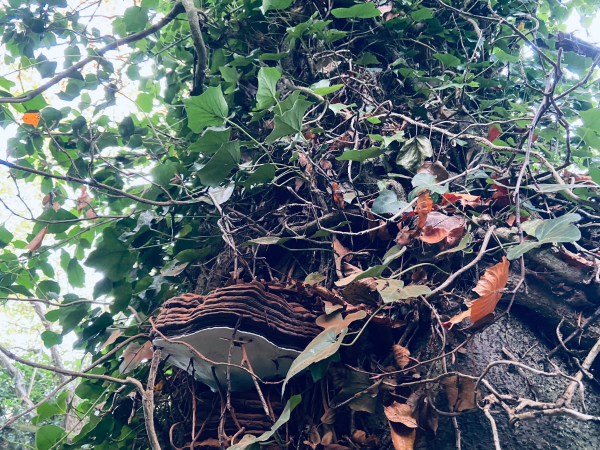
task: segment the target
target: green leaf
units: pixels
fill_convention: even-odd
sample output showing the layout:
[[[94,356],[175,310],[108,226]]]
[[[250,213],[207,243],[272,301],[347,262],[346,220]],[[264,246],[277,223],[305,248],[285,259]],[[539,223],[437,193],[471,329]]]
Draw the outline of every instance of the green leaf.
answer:
[[[331,86],[329,80],[322,80],[312,85],[311,84],[311,89],[314,93],[319,95],[324,96],[328,95],[337,91],[343,87],[343,84],[339,84]]]
[[[209,87],[204,93],[199,96],[188,98],[183,100],[186,110],[188,118],[188,125],[191,130],[196,133],[200,133],[205,128],[211,126],[221,126],[228,115],[229,111],[228,107],[220,87]]]
[[[329,107],[335,114],[338,114],[341,110],[351,108],[356,106],[355,102],[350,105],[346,105],[341,103],[336,103],[338,104],[330,104]]]
[[[37,425],[41,424],[41,423],[54,415],[62,414],[66,413],[65,408],[58,407],[60,406],[55,403],[45,402],[36,409],[37,416],[32,419],[32,424]]]
[[[369,2],[356,5],[349,8],[337,8],[332,10],[331,13],[334,17],[339,18],[345,18],[349,19],[354,18],[372,18],[381,16],[381,11],[375,7],[373,3]]]
[[[276,139],[293,134],[299,133],[302,128],[302,120],[304,114],[311,103],[302,99],[298,99],[290,110],[286,111],[283,115],[276,115],[274,119],[274,128],[270,135],[264,140],[268,145],[272,144]]]
[[[276,10],[288,8],[294,0],[263,0],[262,5],[260,9],[264,16],[268,10]]]
[[[63,339],[61,335],[49,330],[47,330],[41,333],[41,337],[46,348],[50,348],[54,346],[54,345],[58,345],[61,344]]]
[[[216,187],[225,179],[232,169],[238,166],[241,157],[240,150],[240,142],[236,140],[223,143],[217,152],[212,157],[208,163],[198,171],[198,175],[202,184],[205,186]]]
[[[435,53],[433,56],[447,66],[456,67],[461,64],[461,60],[458,58],[450,54],[444,54]]]
[[[412,179],[411,183],[414,188],[409,195],[408,200],[411,201],[413,200],[415,195],[420,192],[424,190],[428,190],[431,192],[436,193],[441,195],[449,191],[447,185],[436,185],[436,176],[426,173],[418,173]]]
[[[90,253],[84,265],[104,272],[111,281],[118,281],[124,277],[132,269],[138,258],[139,252],[135,251],[130,252],[128,248],[118,239],[117,233],[114,228],[106,228],[103,232],[103,239],[98,245],[96,249]]]
[[[378,290],[384,303],[390,303],[401,300],[405,300],[409,298],[415,298],[421,295],[427,295],[431,293],[431,289],[426,286],[418,285],[404,286],[404,282],[400,280],[378,280]]]
[[[222,128],[212,127],[206,129],[200,138],[188,148],[189,151],[194,152],[198,152],[209,155],[215,153],[221,146],[223,144],[229,141],[231,132],[231,128]]]
[[[433,18],[433,9],[423,7],[418,10],[411,13],[411,18],[415,21],[420,21]]]
[[[262,67],[259,71],[257,76],[258,80],[258,88],[256,98],[259,109],[264,109],[268,108],[277,102],[279,95],[279,93],[276,88],[277,83],[281,76],[280,72],[275,68]]]
[[[250,189],[257,185],[267,183],[275,178],[276,169],[275,165],[268,163],[260,166],[241,184],[248,189]]]
[[[403,201],[399,201],[395,192],[390,190],[383,190],[377,198],[373,203],[371,210],[373,213],[381,215],[382,214],[393,214],[397,213],[402,209],[409,205],[408,203]],[[408,212],[412,211],[412,207],[410,207],[404,210]]]
[[[493,49],[493,53],[498,59],[500,61],[504,63],[510,62],[511,63],[518,63],[519,61],[519,57],[508,54],[501,49],[497,47]]]
[[[14,236],[11,232],[6,229],[4,224],[3,224],[1,225],[0,226],[0,249],[6,247],[12,240]]]
[[[125,28],[128,33],[133,33],[141,31],[145,28],[148,21],[148,11],[144,8],[138,6],[134,6],[126,9],[123,17],[123,21],[125,24]]]
[[[379,64],[380,64],[380,62],[375,55],[370,52],[365,52],[357,61],[356,59],[356,64],[360,65]]]
[[[175,256],[176,260],[182,263],[192,263],[197,261],[209,255],[211,251],[211,246],[200,249],[187,249],[180,252]]]
[[[143,112],[147,113],[151,113],[153,109],[153,105],[154,95],[146,93],[141,93],[137,95],[136,101],[137,105],[141,108]]]
[[[349,150],[345,151],[342,155],[335,159],[342,161],[347,160],[363,162],[369,159],[377,157],[385,153],[389,149],[382,147],[372,147],[362,150]]]
[[[549,243],[576,242],[582,237],[578,227],[572,223],[581,220],[581,216],[577,214],[569,213],[555,219],[546,220],[535,228],[535,236],[538,242],[527,241],[510,248],[507,253],[507,258],[512,261],[525,253],[544,244]]]
[[[83,269],[76,258],[72,258],[68,263],[67,272],[68,281],[71,286],[76,288],[80,288],[85,287],[85,273]]]
[[[433,157],[433,149],[430,140],[424,136],[418,135],[406,141],[399,153],[396,160],[396,164],[405,167],[405,168],[414,172],[422,165],[426,158]]]
[[[585,111],[580,111],[579,113],[583,122],[585,127],[589,128],[597,133],[600,133],[600,109],[596,108],[592,108],[594,109],[589,109]]]
[[[133,288],[130,283],[124,283],[113,290],[113,295],[114,299],[109,307],[111,314],[117,314],[121,312],[126,310],[133,294]]]
[[[436,256],[439,256],[443,254],[452,253],[459,251],[464,250],[471,244],[472,239],[472,235],[468,232],[461,240],[457,246],[441,252]],[[529,221],[525,223],[528,223],[532,221]]]
[[[327,358],[331,356],[338,351],[345,336],[348,330],[346,327],[338,334],[336,326],[327,328],[312,340],[301,354],[293,362],[287,374],[282,387],[284,393],[286,385],[292,377],[298,374],[307,368],[312,364]]]
[[[45,425],[38,429],[36,433],[35,440],[36,450],[49,450],[55,446],[61,440],[66,437],[66,432],[61,428],[57,426],[53,425]]]
[[[221,75],[226,82],[231,83],[237,83],[239,80],[241,75],[240,75],[234,67],[221,66],[219,69]]]
[[[589,174],[592,178],[592,182],[593,181],[598,184],[600,184],[600,169],[596,167],[590,167],[589,170]]]
[[[373,277],[379,277],[392,261],[396,259],[402,255],[406,251],[406,247],[398,245],[394,245],[390,250],[388,250],[384,256],[383,263],[380,265],[376,265],[367,269],[355,277],[353,281],[357,281],[361,279]]]
[[[242,450],[256,443],[268,441],[276,432],[281,426],[288,422],[291,416],[291,413],[296,406],[300,403],[302,398],[301,395],[295,395],[290,398],[286,404],[281,414],[278,419],[273,425],[269,431],[263,433],[261,436],[257,437],[250,435],[246,435],[236,444],[231,446],[226,450]]]

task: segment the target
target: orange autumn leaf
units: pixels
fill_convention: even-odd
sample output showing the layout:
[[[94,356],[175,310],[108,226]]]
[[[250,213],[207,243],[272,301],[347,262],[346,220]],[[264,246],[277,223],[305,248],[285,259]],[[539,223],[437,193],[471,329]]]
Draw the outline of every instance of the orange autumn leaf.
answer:
[[[92,220],[92,222],[94,222],[98,220],[97,217],[97,215],[94,210],[90,207],[91,208],[87,210],[85,214],[87,218]]]
[[[331,185],[334,201],[339,208],[342,209],[344,208],[344,200],[343,196],[341,192],[342,190],[338,184],[339,183],[333,182]]]
[[[37,127],[41,118],[39,112],[28,112],[23,115],[22,119],[25,124],[28,124]]]
[[[432,212],[427,215],[427,218],[421,239],[424,243],[433,244],[438,243],[446,239],[446,242],[451,245],[462,237],[466,220],[461,216],[449,216],[436,212]]]
[[[480,279],[477,285],[473,290],[478,293],[481,297],[475,300],[471,306],[471,320],[474,323],[491,313],[493,313],[496,306],[502,295],[508,280],[510,263],[504,256],[501,262],[487,269],[485,273]]]
[[[415,209],[418,214],[418,229],[422,229],[425,225],[428,214],[431,212],[433,204],[431,199],[428,193],[425,193],[418,197],[417,202]]]
[[[23,249],[28,250],[31,252],[38,250],[41,246],[44,238],[48,231],[48,227],[43,227],[38,233],[29,243],[29,244]]]
[[[444,193],[442,200],[442,206],[449,204],[455,204],[458,202],[464,206],[469,206],[473,207],[481,205],[480,196],[476,196],[468,194],[464,194]]]
[[[499,129],[495,126],[494,125],[490,125],[487,138],[489,142],[493,142],[499,137],[501,133]]]
[[[460,313],[442,324],[444,328],[449,329],[450,329],[456,324],[461,322],[466,318],[471,316],[471,309],[467,309],[467,310]]]

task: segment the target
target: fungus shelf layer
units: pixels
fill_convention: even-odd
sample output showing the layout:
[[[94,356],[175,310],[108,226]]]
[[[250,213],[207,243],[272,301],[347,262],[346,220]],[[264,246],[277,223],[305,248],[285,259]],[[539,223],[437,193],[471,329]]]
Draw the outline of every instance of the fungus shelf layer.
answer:
[[[163,306],[156,320],[156,329],[172,342],[168,342],[157,335],[153,342],[155,346],[163,349],[163,358],[169,358],[169,362],[193,374],[196,378],[210,386],[213,390],[217,389],[216,378],[223,389],[227,384],[227,366],[223,364],[215,365],[203,359],[192,350],[179,342],[186,342],[208,359],[217,363],[226,363],[229,356],[230,344],[236,325],[240,321],[235,337],[236,342],[231,351],[231,363],[239,366],[242,360],[242,349],[239,342],[243,342],[254,373],[262,379],[270,379],[278,376],[284,377],[295,358],[320,331],[315,322],[315,315],[298,303],[289,301],[268,291],[262,283],[256,281],[217,289],[206,296],[187,294],[170,299]],[[252,377],[245,371],[236,367],[231,367],[231,389],[239,392],[253,387]]]

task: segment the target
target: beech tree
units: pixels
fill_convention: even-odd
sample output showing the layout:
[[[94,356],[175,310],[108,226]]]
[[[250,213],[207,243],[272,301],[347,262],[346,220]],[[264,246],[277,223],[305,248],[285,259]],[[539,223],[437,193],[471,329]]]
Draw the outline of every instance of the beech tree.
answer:
[[[23,320],[39,321],[44,350],[41,355],[0,340],[0,448],[79,449],[256,448],[260,446],[333,450],[368,448],[566,448],[597,449],[600,414],[595,366],[600,347],[600,276],[597,191],[600,181],[599,48],[594,43],[598,4],[590,0],[556,1],[243,0],[37,1],[3,0],[0,9],[3,61],[0,77],[0,117],[5,147],[0,163],[6,184],[0,202],[11,220],[0,226],[0,298],[4,304],[29,304]],[[63,338],[82,358],[65,362]],[[199,345],[177,343],[192,333],[204,333]],[[262,366],[277,360],[276,369],[261,377]],[[226,345],[218,360],[206,357]],[[567,30],[579,18],[577,33]]]

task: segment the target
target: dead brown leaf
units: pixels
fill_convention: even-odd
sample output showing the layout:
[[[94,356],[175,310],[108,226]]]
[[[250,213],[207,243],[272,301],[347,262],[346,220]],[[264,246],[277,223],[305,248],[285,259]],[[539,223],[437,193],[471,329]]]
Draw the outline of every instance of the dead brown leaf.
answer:
[[[335,312],[329,314],[325,314],[317,317],[316,322],[317,325],[325,329],[336,327],[336,334],[339,334],[343,329],[348,327],[351,323],[357,320],[363,320],[366,316],[366,311],[357,311],[346,315],[346,317],[342,318],[342,313],[333,311]]]
[[[84,207],[89,206],[89,204],[91,200],[91,198],[87,192],[87,187],[88,186],[84,185],[81,188],[81,192],[79,197],[77,199],[77,210],[79,214],[82,211]]]
[[[392,348],[395,360],[400,369],[404,369],[410,362],[410,352],[407,348],[397,344],[392,346]]]
[[[416,428],[411,428],[406,426],[401,423],[390,422],[389,423],[392,440],[393,445],[395,450],[413,450],[416,437]]]
[[[101,349],[103,349],[107,346],[114,343],[118,337],[122,335],[122,334],[121,330],[117,330],[113,332],[102,346]]]
[[[92,222],[94,222],[98,220],[95,211],[90,207],[86,212],[85,214],[88,219],[91,219]]]
[[[37,250],[41,247],[43,240],[46,235],[48,231],[48,227],[43,227],[38,233],[29,243],[24,249],[24,250],[28,250],[31,252],[33,252]]]
[[[152,345],[151,341],[147,341],[143,346],[135,342],[130,343],[125,349],[123,353],[123,360],[119,368],[119,372],[122,374],[130,372],[136,368],[144,359],[151,359],[153,355],[151,347]]]
[[[58,202],[54,202],[52,205],[53,210],[56,212],[58,212],[58,211],[61,207],[61,206]]]
[[[410,428],[417,428],[418,426],[416,421],[412,414],[411,406],[407,404],[402,404],[395,401],[389,406],[383,408],[386,416],[390,422],[401,423],[406,426]]]
[[[481,297],[475,300],[471,306],[471,319],[473,324],[488,314],[493,313],[507,283],[509,273],[510,263],[504,256],[501,262],[487,269],[485,273],[480,279],[477,285],[473,290],[478,293]]]
[[[447,216],[441,213],[434,211],[428,214],[421,240],[429,244],[439,243],[449,236],[453,242],[462,237],[466,221],[462,216]]]
[[[428,214],[431,212],[433,204],[431,199],[428,193],[424,193],[419,196],[417,200],[415,210],[418,215],[418,223],[417,228],[422,229],[425,225]]]
[[[374,435],[367,436],[365,432],[361,430],[356,430],[352,436],[352,441],[362,446],[367,447],[375,447],[379,445],[379,438]]]
[[[437,161],[434,163],[430,161],[425,161],[422,166],[417,169],[417,173],[425,173],[436,176],[436,182],[441,182],[446,180],[449,178],[449,174],[441,162]]]
[[[352,282],[344,288],[342,292],[345,300],[352,305],[356,305],[362,303],[374,305],[376,303],[379,297],[377,290],[377,283],[374,278],[365,278],[354,282]]]
[[[334,182],[331,185],[332,192],[335,204],[341,209],[345,208],[344,207],[345,202],[342,193],[343,195],[343,190],[339,185],[338,183]]]
[[[465,206],[475,207],[481,205],[481,197],[468,194],[464,194],[444,193],[442,200],[442,206],[449,204],[455,204],[459,203]]]
[[[464,376],[454,375],[441,380],[441,384],[444,388],[446,394],[448,398],[450,410],[459,412],[474,409],[477,407],[475,401],[475,389],[476,381]]]
[[[339,278],[344,278],[341,270],[343,261],[349,261],[353,258],[351,254],[348,258],[344,258],[350,251],[344,247],[338,239],[334,236],[333,241],[334,258],[336,269],[336,271]]]

